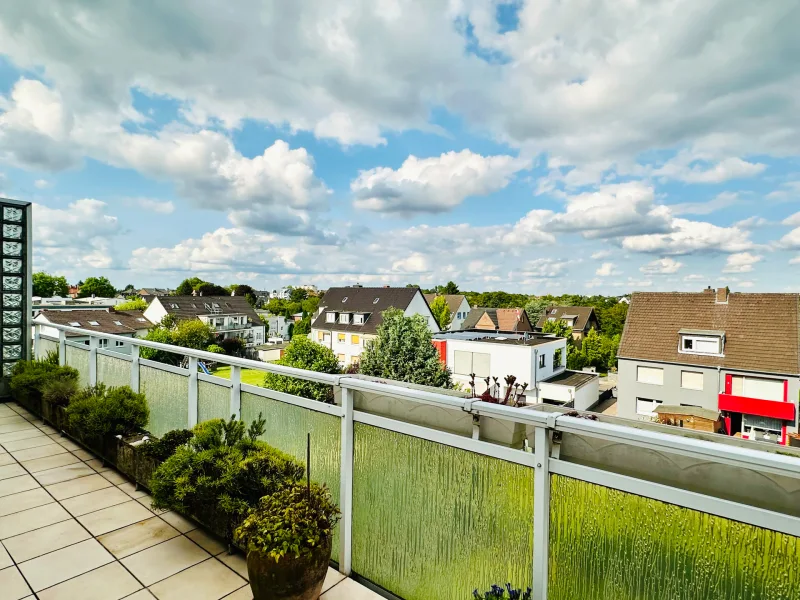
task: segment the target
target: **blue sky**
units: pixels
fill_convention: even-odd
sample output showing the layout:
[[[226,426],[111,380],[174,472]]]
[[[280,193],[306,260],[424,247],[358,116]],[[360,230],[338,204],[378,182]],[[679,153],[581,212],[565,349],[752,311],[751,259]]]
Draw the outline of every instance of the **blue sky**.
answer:
[[[797,291],[800,286],[800,75],[797,3],[775,2],[766,7],[742,1],[586,2],[475,0],[305,2],[295,4],[249,0],[231,10],[216,0],[184,0],[168,3],[120,2],[106,5],[67,0],[53,10],[16,4],[0,13],[0,193],[35,203],[35,267],[77,279],[104,274],[118,285],[168,286],[192,274],[223,284],[241,282],[268,289],[287,284],[435,284],[455,280],[463,289],[621,294],[637,290],[693,290],[725,284],[738,291]]]

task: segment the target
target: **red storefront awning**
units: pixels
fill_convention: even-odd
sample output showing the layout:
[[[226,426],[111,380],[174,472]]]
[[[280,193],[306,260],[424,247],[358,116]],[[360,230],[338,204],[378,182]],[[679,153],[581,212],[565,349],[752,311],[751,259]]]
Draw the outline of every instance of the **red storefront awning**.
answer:
[[[718,409],[728,411],[772,418],[789,421],[794,421],[795,417],[795,404],[790,402],[782,402],[750,398],[728,394],[719,394],[718,401]]]

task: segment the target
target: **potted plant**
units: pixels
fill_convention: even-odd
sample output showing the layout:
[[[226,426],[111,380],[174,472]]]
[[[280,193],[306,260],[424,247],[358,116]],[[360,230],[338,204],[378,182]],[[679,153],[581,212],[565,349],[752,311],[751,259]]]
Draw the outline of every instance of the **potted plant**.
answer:
[[[273,494],[263,497],[235,533],[235,540],[246,549],[249,579],[254,600],[318,600],[330,560],[333,529],[339,519],[340,514],[326,487],[313,484],[292,482],[286,485]]]
[[[524,591],[518,588],[512,588],[511,583],[506,583],[505,587],[497,585],[492,585],[490,590],[481,594],[476,588],[473,593],[473,599],[478,600],[531,600],[532,594],[530,586]]]

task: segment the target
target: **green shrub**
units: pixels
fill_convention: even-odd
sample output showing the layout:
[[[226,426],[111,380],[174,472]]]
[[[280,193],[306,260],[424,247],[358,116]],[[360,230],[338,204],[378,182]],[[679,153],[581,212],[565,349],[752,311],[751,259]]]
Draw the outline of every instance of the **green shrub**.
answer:
[[[219,354],[225,354],[225,350],[222,346],[215,344],[210,344],[206,349],[206,351]]]
[[[41,387],[42,395],[43,400],[49,404],[61,406],[67,406],[72,398],[78,393],[79,387],[78,381],[79,377],[78,371],[70,367],[63,367],[58,370],[53,372]]]
[[[177,449],[185,445],[192,439],[194,435],[192,431],[185,429],[168,431],[159,439],[150,439],[139,447],[139,451],[145,455],[158,461],[162,462],[174,454]]]
[[[310,340],[304,336],[293,337],[285,350],[282,358],[273,364],[292,367],[330,374],[341,374],[341,369],[338,360],[331,349]],[[333,403],[334,395],[332,385],[304,380],[289,376],[272,373],[266,373],[263,387],[327,403]]]
[[[109,435],[127,435],[143,430],[149,419],[149,409],[144,395],[133,392],[129,386],[108,388],[102,384],[87,388],[74,397],[67,407],[67,412],[70,426],[84,439],[98,441]]]
[[[287,554],[299,557],[311,554],[320,546],[329,542],[333,528],[339,519],[339,510],[333,502],[327,488],[312,484],[309,490],[304,483],[295,483],[284,486],[273,494],[261,498],[256,509],[252,511],[235,533],[235,540],[246,547],[248,551],[256,551],[275,559],[276,563]]]
[[[52,380],[59,380],[78,379],[78,372],[70,367],[58,365],[57,353],[55,357],[55,364],[52,360],[52,352],[44,360],[20,361],[14,365],[10,380],[10,386],[14,399],[27,408],[37,411],[41,410],[40,402],[42,398],[43,391]]]

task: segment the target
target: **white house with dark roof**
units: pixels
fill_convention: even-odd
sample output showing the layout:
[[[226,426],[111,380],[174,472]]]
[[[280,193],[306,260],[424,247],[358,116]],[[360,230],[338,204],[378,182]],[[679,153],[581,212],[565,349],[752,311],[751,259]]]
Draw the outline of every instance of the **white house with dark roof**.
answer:
[[[345,287],[341,288],[330,288],[325,294],[320,304],[316,317],[312,323],[311,339],[330,348],[337,356],[341,364],[348,365],[358,361],[367,340],[375,338],[378,326],[382,323],[382,312],[392,307],[402,310],[406,316],[421,315],[426,321],[431,332],[436,333],[440,330],[424,296],[418,288],[366,287]]]
[[[471,310],[469,303],[465,295],[461,294],[446,294],[442,295],[447,303],[452,318],[450,323],[446,329],[454,331],[461,329]],[[425,298],[429,305],[440,295],[432,293],[430,294],[424,294]]]
[[[94,333],[101,332],[126,337],[144,337],[152,325],[149,320],[145,318],[142,311],[119,311],[91,309],[42,309],[34,319],[34,323],[42,324],[40,335],[52,338],[59,338],[59,330],[46,325],[51,324],[64,325],[84,329]],[[130,345],[123,342],[100,339],[100,348],[107,348],[122,353],[130,353]],[[88,344],[90,335],[70,332],[65,335],[71,341]]]

